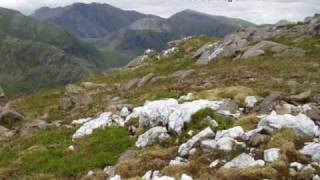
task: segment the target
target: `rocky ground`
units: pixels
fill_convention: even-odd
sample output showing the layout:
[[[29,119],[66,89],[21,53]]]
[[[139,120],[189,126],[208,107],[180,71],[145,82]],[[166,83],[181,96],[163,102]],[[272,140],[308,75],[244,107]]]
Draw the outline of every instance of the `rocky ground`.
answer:
[[[124,68],[111,70],[100,75],[85,79],[81,82],[42,91],[20,99],[9,101],[0,87],[0,179],[138,179],[152,180],[161,179],[300,179],[320,179],[320,132],[319,128],[320,116],[320,70],[320,17],[316,15],[296,24],[289,23],[242,29],[222,39],[207,37],[188,37],[168,44],[169,48],[161,53],[147,49],[143,56],[138,57]]]

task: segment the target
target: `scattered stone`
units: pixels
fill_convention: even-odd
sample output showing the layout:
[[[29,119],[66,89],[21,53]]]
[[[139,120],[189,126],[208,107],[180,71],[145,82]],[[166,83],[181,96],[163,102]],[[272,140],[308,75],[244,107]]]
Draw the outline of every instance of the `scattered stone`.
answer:
[[[145,86],[149,81],[150,83],[150,80],[154,77],[156,76],[152,73],[150,73],[148,74],[143,77],[142,78],[137,84],[137,87],[141,87]]]
[[[260,160],[255,161],[254,158],[249,155],[245,153],[243,153],[241,154],[225,164],[223,167],[226,168],[245,168],[253,166],[264,166],[264,161]]]
[[[5,93],[1,86],[0,87],[0,107],[5,105],[8,101],[6,97]]]
[[[136,87],[140,80],[141,79],[134,78],[136,79],[133,79],[129,80],[126,84],[122,85],[122,90],[126,91],[131,89],[135,87]]]
[[[292,162],[291,164],[290,162],[290,167],[293,168],[294,168],[298,171],[301,171],[304,166],[304,165],[298,162]]]
[[[180,165],[187,165],[189,163],[187,159],[183,158],[178,156],[179,157],[177,157],[173,160],[170,161],[169,165],[173,166]]]
[[[60,109],[64,110],[68,110],[72,108],[73,106],[73,104],[71,98],[67,97],[62,97],[64,98],[60,98],[59,101],[59,105]]]
[[[305,155],[308,155],[312,157],[312,160],[316,161],[320,161],[320,143],[316,142],[311,142],[313,143],[306,143],[304,147],[300,150],[300,154],[301,153]]]
[[[127,107],[123,107],[120,112],[120,116],[124,118],[126,118],[130,113],[130,112]]]
[[[70,84],[66,86],[65,91],[65,96],[70,98],[73,105],[76,107],[86,106],[92,103],[92,99],[88,92],[83,88],[79,86],[72,84]]]
[[[194,136],[185,143],[181,145],[180,146],[178,150],[178,154],[184,157],[188,155],[190,150],[192,149],[195,144],[203,139],[208,138],[210,138],[214,137],[215,134],[214,133],[211,129],[211,128],[208,127],[200,132],[196,135]]]
[[[277,100],[279,100],[281,95],[280,92],[272,92],[269,96],[264,99],[259,106],[257,106],[256,110],[260,112],[261,114],[265,114],[271,112],[273,109],[273,103]]]
[[[294,95],[290,96],[290,99],[293,101],[301,102],[305,102],[309,100],[311,96],[312,92],[312,90],[308,90],[308,91],[303,92],[297,95]]]
[[[185,174],[182,174],[181,179],[182,180],[193,180],[193,178],[192,177]]]
[[[136,143],[136,146],[140,148],[145,147],[148,145],[155,143],[159,143],[171,137],[169,135],[167,132],[167,129],[164,127],[158,127],[160,126],[149,129],[147,132],[143,133],[145,134],[140,135]]]
[[[118,164],[125,161],[132,159],[135,157],[137,153],[135,151],[131,150],[127,150],[121,154],[117,161],[117,165]]]
[[[257,134],[253,136],[249,139],[249,145],[254,146],[252,147],[257,147],[262,144],[266,144],[270,139],[270,136],[262,134],[258,134],[260,133]]]
[[[227,152],[229,152],[233,150],[238,146],[244,147],[246,145],[243,143],[237,142],[236,140],[230,137],[223,137],[216,140],[205,140],[201,142],[201,147],[204,152],[211,152],[215,150],[221,150]]]
[[[293,130],[296,134],[304,136],[316,136],[320,135],[319,128],[310,118],[303,114],[298,114],[300,115],[294,116],[289,114],[281,115],[277,115],[277,113],[273,111],[270,115],[263,116],[259,123],[257,127],[261,127],[271,132],[282,128],[289,128]]]
[[[306,112],[305,112],[307,116],[311,118],[312,120],[316,121],[320,121],[320,109],[314,106],[311,106],[311,108],[306,110]]]
[[[218,109],[218,111],[222,112],[226,112],[235,113],[237,112],[239,108],[238,104],[234,101],[229,99],[226,100],[225,99]]]
[[[178,101],[190,101],[194,100],[193,94],[191,93],[186,94],[188,95],[182,96],[178,99],[180,100]]]
[[[245,99],[245,106],[248,108],[253,108],[256,104],[258,102],[255,96],[247,96]]]
[[[7,103],[4,107],[0,109],[0,124],[11,124],[22,120],[23,118],[24,120],[24,116],[17,112],[15,108],[9,103]]]
[[[217,167],[220,162],[220,160],[218,159],[210,163],[209,168],[213,168]]]
[[[186,78],[194,73],[196,71],[193,69],[189,69],[187,70],[181,70],[177,71],[174,73],[168,76],[168,78],[177,78],[175,79],[181,80]]]
[[[278,160],[278,159],[280,155],[280,149],[276,148],[272,148],[270,149],[264,150],[264,160],[268,162],[272,162]]]
[[[170,56],[175,54],[178,50],[177,47],[173,47],[169,49],[168,49],[164,51],[163,50],[162,56],[168,58],[166,57],[170,57]]]
[[[86,136],[92,134],[93,130],[94,130],[98,128],[103,128],[103,127],[112,125],[112,121],[111,116],[112,114],[109,112],[105,112],[107,113],[102,113],[98,118],[94,119],[91,120],[82,125],[73,135],[72,138],[73,140],[81,138],[84,136]]]
[[[218,56],[223,50],[223,45],[219,43],[214,43],[216,44],[212,44],[208,45],[206,49],[202,52],[200,57],[198,58],[197,63],[198,64],[202,65],[206,65],[208,64]]]
[[[218,131],[216,135],[215,140],[217,140],[224,137],[228,137],[233,138],[242,137],[244,133],[244,131],[242,127],[241,126],[237,126],[226,130]]]
[[[112,177],[108,180],[121,180],[121,179],[120,175],[116,175]]]
[[[106,175],[108,175],[108,177],[112,177],[115,176],[115,167],[113,166],[108,166],[103,169],[103,170]]]
[[[73,125],[81,125],[93,119],[94,118],[81,118],[83,119],[74,120],[70,123]]]
[[[96,83],[90,82],[84,82],[80,84],[82,85],[81,86],[87,89],[102,89],[107,87],[107,84]]]
[[[0,141],[7,140],[13,137],[15,133],[15,131],[12,131],[2,126],[0,126]]]

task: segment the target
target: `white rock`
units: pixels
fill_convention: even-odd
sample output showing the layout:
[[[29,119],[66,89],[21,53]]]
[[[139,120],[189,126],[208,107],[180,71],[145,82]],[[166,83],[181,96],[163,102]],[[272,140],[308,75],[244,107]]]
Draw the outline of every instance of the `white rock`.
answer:
[[[261,160],[255,161],[254,158],[249,155],[245,153],[243,153],[241,154],[225,164],[223,167],[226,168],[244,168],[254,166],[262,165],[262,161]]]
[[[215,134],[214,133],[211,129],[211,128],[208,127],[200,132],[196,135],[194,136],[185,143],[181,145],[180,146],[178,150],[178,154],[184,157],[188,155],[190,150],[192,149],[195,144],[201,140],[206,138],[210,138],[214,137]]]
[[[167,99],[165,100],[160,100],[156,101],[146,102],[144,106],[140,107],[134,108],[133,113],[128,116],[126,120],[127,121],[134,117],[138,117],[140,125],[141,125],[145,127],[154,127],[162,124],[163,125],[167,125],[169,120],[169,116],[179,107],[178,101],[174,99]]]
[[[94,173],[91,169],[87,174],[86,177],[90,177],[94,175]]]
[[[123,127],[125,126],[125,120],[121,117],[119,115],[113,114],[112,117],[113,122],[117,125]]]
[[[192,148],[189,152],[189,155],[192,155],[196,153],[197,149],[196,148]]]
[[[121,179],[120,175],[116,175],[112,177],[108,180],[121,180]]]
[[[261,127],[259,128],[257,128],[250,131],[248,131],[243,134],[243,138],[244,140],[248,140],[255,135],[261,132],[262,130],[263,132],[263,128]]]
[[[258,102],[255,96],[247,96],[245,99],[245,106],[249,108],[253,108],[256,104]]]
[[[81,125],[93,119],[91,118],[81,118],[83,119],[73,120],[71,123],[71,124],[76,125]]]
[[[185,174],[182,174],[181,179],[182,180],[193,180],[193,178],[192,177]]]
[[[318,175],[314,175],[316,176],[313,176],[312,180],[320,180],[320,176]]]
[[[123,107],[120,112],[120,116],[124,118],[127,117],[130,113],[130,112],[127,107]]]
[[[209,168],[215,168],[220,162],[220,160],[218,159],[210,163]]]
[[[102,128],[106,126],[108,126],[112,124],[111,113],[109,112],[105,112],[107,113],[103,113],[96,119],[91,120],[82,125],[75,133],[72,137],[73,140],[81,138],[84,136],[89,135],[93,132],[93,130],[98,128]]]
[[[183,96],[182,96],[178,99],[181,101],[190,101],[194,99],[194,97],[192,93],[188,93],[187,95]]]
[[[242,137],[244,133],[244,131],[242,127],[241,126],[237,126],[226,130],[218,131],[215,138],[217,140],[224,137],[228,137],[233,138]]]
[[[262,116],[262,118],[258,124],[258,128],[263,126],[263,128],[271,131],[283,128],[289,128],[293,130],[296,134],[301,135],[313,136],[317,136],[320,134],[319,129],[319,127],[315,125],[315,124],[310,118],[303,114],[298,114],[300,115],[294,116],[289,114],[281,115],[277,115],[277,113],[273,111],[270,115],[264,116]]]
[[[173,160],[170,161],[169,165],[173,166],[180,165],[187,165],[189,163],[187,159],[183,158],[178,156],[179,157],[177,157]]]
[[[210,152],[214,150],[221,150],[227,152],[229,152],[233,150],[236,146],[240,146],[245,147],[245,144],[241,142],[239,142],[232,138],[228,137],[224,137],[217,140],[205,140],[201,142],[201,146],[203,151],[206,152]]]
[[[167,57],[171,56],[172,55],[177,52],[178,49],[175,47],[171,47],[173,48],[168,49],[163,52],[162,56]]]
[[[150,170],[146,172],[142,178],[144,180],[152,180],[152,178],[153,172]]]
[[[136,146],[140,148],[141,148],[154,143],[161,142],[171,137],[169,135],[167,132],[167,129],[164,127],[158,127],[160,126],[149,129],[147,132],[143,133],[145,134],[140,135],[136,143]]]
[[[71,144],[68,148],[68,150],[73,151],[75,150],[74,146],[72,145]]]
[[[261,167],[265,166],[265,161],[263,160],[256,160],[254,164],[251,166],[260,166]]]
[[[314,142],[310,143],[306,143],[306,145],[300,150],[300,154],[301,152],[302,154],[312,156],[312,160],[316,161],[320,161],[320,143]]]
[[[187,102],[186,102],[182,104],[170,115],[169,120],[169,131],[172,131],[180,134],[184,126],[184,124],[191,121],[191,116],[195,113],[202,109],[209,108],[214,109],[212,110],[217,110],[223,102],[224,101],[217,101],[199,100],[195,100],[197,101]]]
[[[277,160],[279,158],[280,154],[280,149],[276,148],[272,148],[270,149],[264,150],[264,160],[268,162],[272,162]]]
[[[290,162],[290,167],[294,168],[299,171],[301,171],[304,166],[304,165],[298,162],[292,162],[291,164]]]
[[[165,176],[157,177],[157,176],[152,179],[153,180],[175,180],[175,178],[169,176]]]

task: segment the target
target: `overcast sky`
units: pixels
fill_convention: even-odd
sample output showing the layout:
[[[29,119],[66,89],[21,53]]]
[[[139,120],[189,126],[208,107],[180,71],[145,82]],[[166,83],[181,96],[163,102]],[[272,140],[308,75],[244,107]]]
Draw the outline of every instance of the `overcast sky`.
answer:
[[[302,20],[307,16],[313,15],[315,13],[320,13],[320,0],[232,0],[235,2],[226,2],[229,0],[0,0],[0,6],[21,11],[23,13],[29,15],[36,9],[45,6],[52,7],[65,6],[77,2],[81,2],[88,3],[92,2],[107,3],[123,9],[132,10],[136,10],[143,13],[155,14],[163,17],[167,17],[179,11],[186,9],[191,9],[215,15],[220,15],[245,19],[258,24],[267,23],[274,23],[280,20],[285,19],[292,21]]]

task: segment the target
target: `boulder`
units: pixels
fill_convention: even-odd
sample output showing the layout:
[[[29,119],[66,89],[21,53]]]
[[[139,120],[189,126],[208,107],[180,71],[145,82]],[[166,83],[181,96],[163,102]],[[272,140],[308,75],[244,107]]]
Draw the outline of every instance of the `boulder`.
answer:
[[[247,108],[251,108],[255,107],[256,103],[258,102],[255,96],[247,96],[245,99],[245,105]]]
[[[141,79],[135,78],[130,80],[127,82],[128,83],[122,85],[121,89],[125,91],[132,89],[132,88],[136,87],[140,80]]]
[[[88,105],[92,103],[92,99],[91,97],[85,89],[79,86],[71,84],[70,84],[66,86],[65,91],[65,96],[71,98],[71,100],[75,107],[87,106]]]
[[[223,50],[224,49],[222,44],[218,43],[214,43],[216,44],[211,44],[207,46],[207,47],[201,54],[197,61],[197,64],[203,65],[207,65],[208,64],[220,54]]]
[[[306,110],[306,112],[305,112],[307,116],[311,118],[312,120],[316,121],[320,121],[320,109],[314,106],[311,106],[311,109]]]
[[[195,71],[194,69],[188,69],[186,70],[181,70],[177,71],[167,77],[170,78],[175,78],[179,80],[185,79],[186,78],[193,74]]]
[[[173,166],[180,165],[186,165],[190,162],[186,159],[184,158],[177,156],[179,157],[174,158],[176,159],[170,161],[169,165]]]
[[[304,147],[300,150],[299,151],[301,154],[308,155],[312,157],[312,160],[320,162],[320,143],[318,142],[313,142],[309,143],[306,143]]]
[[[59,108],[63,110],[68,110],[72,108],[73,107],[73,103],[70,97],[62,97],[64,98],[60,98],[59,101]]]
[[[245,153],[243,153],[241,154],[225,164],[223,167],[226,168],[245,168],[255,166],[264,166],[264,161],[260,160],[255,161],[253,157]]]
[[[112,121],[111,116],[112,114],[109,112],[105,112],[107,113],[102,113],[98,118],[94,119],[91,120],[85,123],[73,134],[72,139],[75,140],[91,134],[92,134],[93,130],[97,129],[98,128],[103,128],[103,127],[112,125]]]
[[[280,99],[281,95],[281,93],[279,92],[271,92],[270,95],[265,98],[255,109],[255,110],[260,112],[261,114],[265,114],[271,112],[273,110],[273,106],[274,102]]]
[[[116,175],[112,177],[108,180],[121,180],[121,176],[120,175]]]
[[[303,92],[299,94],[290,96],[290,98],[289,96],[290,100],[300,102],[304,102],[309,100],[311,96],[312,92],[312,90],[308,90],[308,91]]]
[[[264,160],[267,162],[272,162],[278,160],[280,156],[280,149],[276,148],[272,148],[270,149],[264,150]]]
[[[205,140],[201,142],[201,147],[204,152],[211,152],[215,150],[221,150],[227,152],[229,152],[237,148],[237,146],[245,146],[245,144],[243,143],[238,142],[234,139],[229,137],[224,137],[217,140]]]
[[[16,107],[14,107],[10,105],[12,104],[8,103],[1,109],[0,110],[0,124],[12,124],[25,118],[24,117],[24,116],[17,112],[15,108]]]
[[[262,116],[262,118],[258,124],[258,128],[261,127],[271,132],[278,129],[285,128],[289,128],[293,130],[296,134],[303,136],[316,136],[320,135],[319,128],[310,118],[303,114],[300,114],[296,116],[290,115],[291,114],[279,115],[274,111],[269,115]]]
[[[209,138],[213,138],[215,134],[211,129],[211,128],[208,127],[200,132],[196,135],[194,136],[185,143],[181,145],[180,146],[178,150],[178,154],[183,157],[188,155],[190,150],[191,150],[196,143],[204,139]]]
[[[123,107],[120,112],[120,116],[125,118],[126,117],[130,114],[130,112],[127,107]]]
[[[241,126],[237,126],[226,130],[218,131],[216,135],[215,140],[217,140],[224,137],[234,138],[241,137],[244,135],[244,131],[242,127]]]
[[[251,137],[250,137],[249,141],[249,145],[254,147],[258,147],[260,145],[265,144],[270,140],[270,136],[262,134],[259,134],[259,133],[255,135]]]
[[[140,148],[146,147],[148,145],[156,143],[159,143],[171,137],[169,135],[166,128],[164,127],[157,126],[157,127],[152,128],[145,132],[144,134],[140,135],[136,143],[136,146]]]
[[[225,99],[218,109],[218,111],[226,111],[232,113],[236,113],[238,111],[239,107],[237,103],[233,100],[227,99],[226,101]]]
[[[148,74],[143,77],[142,78],[139,82],[138,81],[137,87],[141,87],[145,86],[149,81],[150,83],[150,80],[154,77],[156,76],[152,73],[150,73]]]
[[[193,180],[193,178],[192,177],[185,174],[182,174],[181,176],[181,180]]]
[[[87,89],[91,89],[89,90],[94,89],[100,89],[107,88],[108,86],[107,84],[99,83],[88,82],[84,82],[80,84],[82,85],[81,86]]]
[[[166,50],[163,51],[162,54],[163,57],[167,58],[175,54],[178,50],[178,48],[177,47],[173,47],[171,48],[170,48]]]

